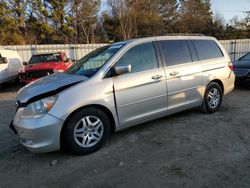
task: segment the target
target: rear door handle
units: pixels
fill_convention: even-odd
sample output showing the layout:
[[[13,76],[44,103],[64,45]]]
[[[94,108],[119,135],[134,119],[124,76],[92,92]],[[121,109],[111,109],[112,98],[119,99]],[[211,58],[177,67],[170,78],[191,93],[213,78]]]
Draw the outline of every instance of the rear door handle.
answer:
[[[152,79],[157,80],[163,77],[161,76],[163,75],[155,75],[151,77]]]
[[[172,76],[175,76],[179,74],[179,72],[175,71],[172,72],[168,75]]]

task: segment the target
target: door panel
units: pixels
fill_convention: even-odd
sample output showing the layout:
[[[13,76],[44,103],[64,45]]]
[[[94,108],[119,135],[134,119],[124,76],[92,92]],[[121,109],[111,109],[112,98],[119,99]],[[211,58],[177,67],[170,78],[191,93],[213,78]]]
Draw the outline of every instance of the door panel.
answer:
[[[8,63],[5,64],[1,63],[0,64],[0,84],[6,81],[8,81],[10,76],[8,72]],[[2,54],[0,54],[0,58],[2,58]]]
[[[21,69],[21,63],[20,59],[16,58],[9,58],[8,69],[9,74],[13,76],[14,77],[16,77],[18,75],[19,69],[20,67]]]
[[[166,40],[164,41],[159,41],[162,57],[165,65],[164,68],[166,72],[167,84],[168,106],[168,110],[179,110],[182,108],[187,108],[187,105],[191,105],[198,104],[202,102],[202,95],[203,89],[202,85],[203,81],[202,74],[202,67],[199,62],[193,60],[197,60],[196,55],[192,51],[192,55],[190,52],[190,48],[186,40]]]
[[[193,62],[193,63],[176,66],[173,66],[165,67],[167,78],[167,82],[168,104],[168,108],[169,110],[177,108],[185,107],[185,105],[191,105],[195,103],[201,103],[202,99],[202,94],[203,90],[202,83],[202,79],[201,64],[197,62]],[[172,74],[172,73],[176,73],[177,74]]]
[[[164,112],[166,112],[167,108],[166,86],[165,77],[165,73],[163,68],[159,68],[151,70],[131,74],[121,75],[123,76],[114,77],[113,80],[115,92],[115,96],[117,104],[118,116],[119,116],[120,124],[123,126],[134,123],[143,119],[152,117],[157,114]]]
[[[15,58],[9,58],[9,60],[7,70],[8,73],[7,73],[9,76],[9,80],[11,80],[15,79],[18,75],[19,65],[18,63],[19,59]]]
[[[122,66],[131,65],[131,72],[120,76],[113,77],[114,88],[118,114],[119,119],[121,126],[124,126],[135,123],[142,120],[146,118],[150,118],[167,110],[166,84],[165,79],[165,72],[163,68],[158,66],[158,59],[155,52],[155,48],[152,42],[146,42],[144,43],[138,44],[132,47],[124,53],[120,59],[116,62],[115,66]]]
[[[9,65],[5,64],[0,64],[0,83],[2,83],[8,80],[9,78],[9,74],[7,70],[7,66]]]

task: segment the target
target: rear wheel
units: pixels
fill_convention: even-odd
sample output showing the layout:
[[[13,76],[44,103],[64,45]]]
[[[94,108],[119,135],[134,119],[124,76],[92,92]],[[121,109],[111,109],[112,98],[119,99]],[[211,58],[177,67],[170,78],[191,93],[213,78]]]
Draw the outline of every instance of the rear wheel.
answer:
[[[205,93],[202,106],[202,111],[206,113],[212,113],[216,112],[219,108],[221,104],[223,95],[221,86],[218,84],[214,82],[211,82],[207,87]]]
[[[110,134],[110,122],[108,116],[101,110],[97,108],[91,108],[87,108],[80,111],[74,114],[69,120],[62,134],[62,139],[63,147],[67,150],[75,154],[82,155],[91,153],[96,151],[102,147],[105,143]]]

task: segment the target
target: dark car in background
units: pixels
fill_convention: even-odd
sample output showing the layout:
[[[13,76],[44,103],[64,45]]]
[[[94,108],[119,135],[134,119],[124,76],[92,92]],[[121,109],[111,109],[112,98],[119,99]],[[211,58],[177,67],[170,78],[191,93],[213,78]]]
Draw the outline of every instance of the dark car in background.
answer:
[[[250,80],[250,52],[249,52],[243,56],[233,63],[234,71],[236,78],[236,84],[241,84],[246,82],[249,78]]]
[[[19,71],[20,82],[24,84],[27,84],[32,82],[42,77],[58,72],[64,72],[66,71],[72,66],[73,62],[68,58],[64,52],[55,52],[57,53],[52,53],[36,54],[32,55],[31,59],[29,61],[24,68]]]

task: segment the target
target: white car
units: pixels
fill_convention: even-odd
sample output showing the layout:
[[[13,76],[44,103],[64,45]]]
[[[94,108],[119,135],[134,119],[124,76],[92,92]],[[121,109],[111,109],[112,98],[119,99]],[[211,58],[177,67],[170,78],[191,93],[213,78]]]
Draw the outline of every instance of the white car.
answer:
[[[19,70],[20,69],[24,68],[23,67],[22,61],[19,55],[16,51],[12,50],[10,50],[0,49],[0,87],[1,89],[1,84],[6,82],[9,81],[14,80],[18,78]]]

